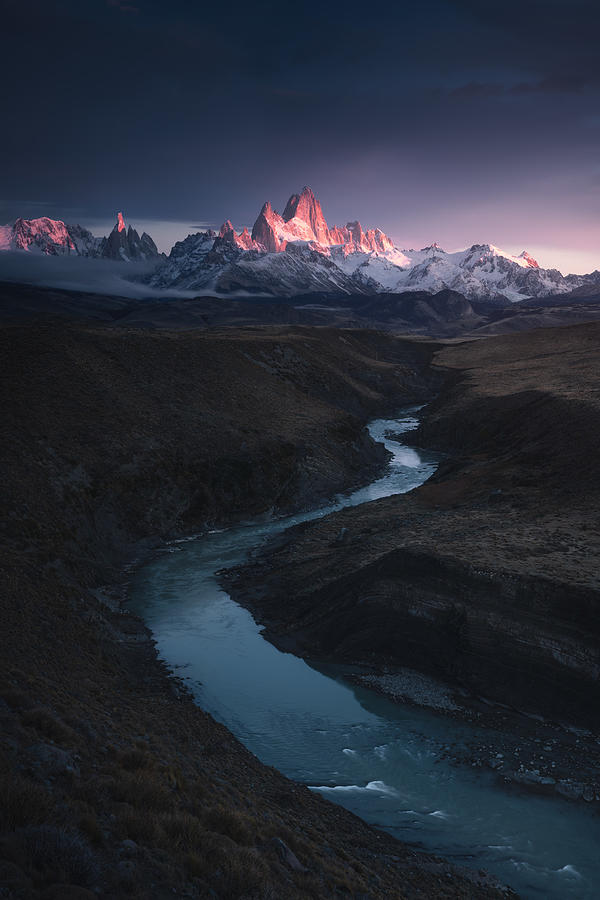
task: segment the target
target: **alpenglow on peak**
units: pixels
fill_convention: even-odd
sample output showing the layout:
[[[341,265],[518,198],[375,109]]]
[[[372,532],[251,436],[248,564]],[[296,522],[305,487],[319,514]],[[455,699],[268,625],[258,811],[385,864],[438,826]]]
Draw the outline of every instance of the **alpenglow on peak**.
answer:
[[[230,219],[224,223],[218,234],[208,231],[190,235],[175,245],[168,260],[151,277],[150,283],[157,287],[212,291],[221,295],[239,291],[272,296],[289,296],[314,293],[355,294],[399,293],[418,291],[433,293],[449,288],[471,299],[502,298],[513,301],[570,291],[588,282],[593,276],[564,276],[556,270],[543,270],[527,252],[516,256],[488,243],[477,243],[464,250],[446,253],[436,242],[420,250],[401,250],[385,232],[378,228],[364,229],[357,219],[342,225],[328,225],[319,201],[309,186],[290,196],[281,214],[266,200],[250,232],[246,227],[237,232]]]

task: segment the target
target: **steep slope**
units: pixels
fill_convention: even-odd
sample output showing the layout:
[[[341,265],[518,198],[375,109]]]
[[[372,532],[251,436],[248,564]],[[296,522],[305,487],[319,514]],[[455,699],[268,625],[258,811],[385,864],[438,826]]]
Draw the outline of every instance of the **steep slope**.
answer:
[[[250,234],[246,228],[238,235],[229,220],[222,226],[218,235],[211,231],[192,235],[174,246],[167,262],[149,279],[152,286],[164,288],[173,287],[214,291],[219,294],[235,292],[290,296],[300,293],[329,291],[356,294],[381,289],[381,285],[372,275],[357,271],[366,261],[380,259],[399,275],[398,265],[409,262],[401,252],[396,250],[390,238],[379,229],[363,230],[359,221],[329,229],[319,202],[310,188],[305,187],[301,193],[290,196],[282,216],[275,211],[270,202],[264,203]]]
[[[122,213],[118,212],[117,222],[110,235],[101,241],[98,255],[104,258],[127,261],[136,260],[146,260],[157,259],[160,255],[156,245],[151,237],[144,231],[141,236],[132,226],[126,227]]]
[[[447,253],[436,245],[417,251],[407,251],[412,264],[397,282],[397,287],[405,290],[416,289],[436,291],[448,287],[461,293],[471,299],[502,297],[515,301],[534,296],[541,296],[568,290],[571,283],[556,270],[545,270],[525,251],[518,256],[513,256],[489,244],[476,244],[464,251]]]
[[[268,329],[180,335],[32,324],[0,332],[3,361],[1,454],[3,462],[3,556],[0,597],[4,639],[0,662],[0,792],[0,878],[6,895],[24,898],[168,898],[307,898],[365,896],[374,898],[500,898],[502,893],[458,875],[448,864],[411,850],[257,762],[227,731],[192,703],[176,679],[168,678],[140,621],[122,611],[116,595],[90,589],[151,538],[195,531],[210,522],[229,522],[268,508],[294,508],[357,478],[380,457],[362,434],[363,419],[387,408],[389,396],[415,399],[427,393],[431,346],[367,333]]]
[[[22,251],[52,255],[71,255],[94,258],[105,258],[125,261],[158,259],[161,255],[151,237],[145,231],[141,236],[130,226],[126,227],[122,213],[118,213],[116,226],[108,237],[100,238],[96,237],[88,230],[77,224],[73,225],[45,217],[27,220],[19,217],[13,224],[0,226],[0,251]]]
[[[241,292],[288,296],[326,290],[341,290],[346,293],[423,291],[434,293],[449,289],[474,300],[508,299],[512,301],[558,293],[566,293],[597,281],[594,276],[564,276],[556,270],[545,270],[525,251],[516,257],[488,244],[476,244],[463,251],[448,253],[435,244],[420,250],[400,250],[380,228],[364,231],[358,220],[329,228],[319,202],[309,187],[290,197],[281,216],[268,201],[263,205],[250,234],[246,228],[238,235],[229,219],[217,235],[210,231],[191,236],[175,245],[166,264],[151,277],[151,284],[162,289],[175,286],[213,291],[217,294]]]
[[[47,217],[27,220],[23,218],[19,218],[11,225],[0,226],[0,250],[16,250],[34,252],[52,255],[72,254],[83,256],[98,256],[100,239],[96,238],[87,230],[78,225],[70,226],[59,220],[54,220]]]
[[[0,250],[22,250],[50,255],[71,255],[127,261],[157,261],[156,270],[143,278],[153,287],[165,290],[172,288],[203,291],[219,296],[230,294],[290,297],[303,294],[324,292],[345,294],[426,292],[435,294],[448,289],[475,301],[520,301],[531,298],[598,292],[600,274],[563,276],[557,269],[543,269],[527,251],[514,256],[490,244],[475,244],[465,250],[447,253],[435,243],[420,250],[397,248],[389,236],[379,228],[364,229],[358,220],[330,227],[312,190],[306,186],[300,193],[291,195],[281,215],[266,201],[250,232],[246,226],[239,233],[228,219],[217,233],[211,229],[191,235],[175,244],[166,260],[150,236],[125,225],[121,212],[110,235],[99,240],[83,227],[45,218],[29,220],[19,219],[11,225],[0,226]]]
[[[410,495],[378,501],[299,528],[242,575],[242,596],[269,625],[271,635],[315,657],[383,665],[405,665],[463,687],[473,697],[481,696],[528,711],[598,729],[600,655],[598,550],[600,481],[596,461],[600,411],[597,358],[600,347],[600,322],[454,344],[439,351],[433,363],[448,379],[427,412],[414,443],[450,453],[434,478]],[[348,540],[335,544],[341,529],[347,529]]]

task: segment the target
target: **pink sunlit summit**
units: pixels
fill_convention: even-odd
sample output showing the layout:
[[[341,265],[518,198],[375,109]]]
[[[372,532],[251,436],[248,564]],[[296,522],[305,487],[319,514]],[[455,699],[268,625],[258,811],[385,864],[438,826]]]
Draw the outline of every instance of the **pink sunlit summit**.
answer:
[[[556,269],[543,269],[526,250],[516,257],[489,243],[478,243],[458,252],[446,252],[435,242],[421,249],[400,249],[380,227],[364,230],[359,220],[329,226],[320,203],[309,186],[291,195],[280,215],[269,200],[264,203],[251,231],[246,227],[237,232],[229,218],[217,233],[211,230],[196,233],[175,244],[165,264],[157,268],[150,281],[152,286],[163,289],[178,288],[226,294],[242,291],[255,294],[290,296],[307,293],[377,294],[422,291],[433,293],[448,288],[461,293],[469,299],[503,299],[512,301],[567,292],[598,280],[597,274],[564,276]]]
[[[436,241],[420,249],[398,247],[384,231],[376,226],[364,229],[358,219],[329,226],[319,201],[310,187],[290,196],[280,215],[269,200],[263,204],[251,230],[246,225],[238,230],[228,218],[217,232],[211,229],[192,234],[174,244],[168,257],[160,253],[150,235],[126,225],[122,211],[109,235],[100,239],[83,227],[47,218],[21,219],[0,228],[0,250],[15,250],[52,255],[70,255],[108,259],[121,262],[143,261],[155,263],[155,269],[139,278],[162,292],[174,289],[202,292],[219,296],[237,293],[281,297],[321,293],[346,295],[421,292],[433,294],[449,288],[470,300],[517,301],[585,290],[600,283],[600,274],[566,275],[555,269],[545,269],[525,250],[516,256],[484,241],[464,249],[447,253]]]

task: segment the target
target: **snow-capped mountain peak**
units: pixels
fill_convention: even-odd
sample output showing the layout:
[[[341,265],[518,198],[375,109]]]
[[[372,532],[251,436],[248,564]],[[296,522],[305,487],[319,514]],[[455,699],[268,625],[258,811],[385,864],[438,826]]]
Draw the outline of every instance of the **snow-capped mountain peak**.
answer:
[[[310,187],[304,187],[301,192],[290,196],[281,215],[274,209],[270,201],[264,203],[250,234],[247,229],[237,233],[228,219],[211,243],[206,233],[199,233],[175,245],[165,266],[154,274],[151,284],[162,287],[173,285],[195,289],[210,289],[218,293],[235,288],[254,292],[291,294],[314,290],[353,293],[382,288],[369,269],[371,263],[380,270],[390,266],[396,273],[409,261],[394,245],[392,240],[379,228],[364,231],[359,221],[354,221],[342,226],[329,227],[319,202]],[[360,267],[360,274],[355,277],[356,270]]]
[[[306,233],[306,238],[327,247],[331,242],[329,230],[320,205],[313,192],[309,187],[304,187],[300,194],[294,194],[289,198],[282,216],[283,221],[289,234],[299,234]]]
[[[16,250],[52,255],[65,254],[128,261],[134,260],[163,261],[148,278],[152,285],[161,288],[175,287],[223,294],[237,291],[284,296],[314,292],[363,293],[424,291],[432,294],[448,288],[472,300],[505,298],[513,301],[571,291],[600,281],[598,274],[563,276],[558,270],[544,269],[526,250],[516,256],[488,243],[476,243],[463,250],[448,252],[435,242],[419,250],[400,250],[381,228],[363,228],[358,218],[343,225],[328,226],[320,202],[309,187],[290,196],[281,214],[265,201],[250,233],[247,227],[237,232],[230,220],[225,221],[218,234],[211,230],[194,234],[176,243],[165,260],[150,236],[127,225],[121,211],[111,232],[106,238],[95,237],[87,229],[44,217],[36,219],[17,219],[14,223],[0,227],[0,250]]]
[[[433,243],[423,248],[419,251],[411,250],[403,252],[409,254],[413,254],[417,252],[421,253],[426,255],[433,256],[441,254],[445,254],[446,252],[437,242],[433,242]]]
[[[230,220],[227,220],[221,227],[218,236],[220,240],[245,250],[253,249],[255,245],[251,235],[248,231],[247,227],[244,227],[241,233],[237,234]]]
[[[376,253],[384,253],[395,250],[393,242],[381,229],[371,229],[364,233],[359,221],[349,222],[346,226],[335,225],[330,230],[319,203],[310,187],[304,187],[300,194],[292,194],[287,202],[282,216],[274,210],[270,202],[264,204],[252,230],[252,237],[254,248],[268,252],[284,252],[290,243],[305,242],[327,255],[331,248],[344,247],[344,255],[357,252]]]
[[[512,300],[569,291],[585,281],[586,276],[562,276],[557,270],[544,270],[525,250],[517,257],[489,243],[474,244],[465,250],[448,253],[435,242],[419,250],[400,250],[380,228],[364,230],[358,219],[330,227],[312,190],[306,186],[300,193],[291,195],[280,215],[268,200],[263,206],[249,235],[247,228],[238,234],[229,220],[225,222],[217,237],[205,232],[192,236],[175,246],[166,264],[154,274],[152,283],[161,287],[173,285],[222,293],[233,290],[290,295],[318,290],[353,293],[424,291],[434,293],[447,288],[461,293],[469,299],[491,299],[500,297]]]
[[[520,255],[519,255],[518,259],[523,259],[526,263],[528,267],[539,269],[540,267],[539,263],[524,249]]]
[[[55,256],[66,254],[86,257],[119,259],[123,260],[160,258],[160,254],[152,238],[145,232],[141,236],[130,226],[126,227],[122,213],[118,212],[117,221],[110,235],[104,238],[97,237],[80,225],[65,224],[62,220],[56,220],[45,217],[33,219],[17,218],[14,223],[0,226],[0,250],[11,251],[23,251]]]
[[[278,252],[285,249],[283,234],[285,224],[283,218],[274,210],[269,201],[264,204],[254,224],[251,235],[253,241],[262,247],[268,252]]]
[[[122,212],[118,212],[115,226],[109,236],[101,240],[99,256],[128,262],[132,260],[149,260],[161,256],[152,238],[145,232],[140,236],[132,226],[126,227]]]
[[[47,217],[28,219],[20,217],[11,224],[0,226],[0,250],[23,251],[48,255],[60,255],[64,254],[89,255],[86,251],[92,248],[95,240],[89,231],[78,226],[72,234],[72,226],[66,225],[62,220],[54,220]]]
[[[522,268],[540,268],[536,260],[525,251],[517,256],[510,254],[491,244],[488,243],[484,244],[476,244],[470,247],[466,252],[465,260],[474,265],[483,265],[500,259],[504,259]]]

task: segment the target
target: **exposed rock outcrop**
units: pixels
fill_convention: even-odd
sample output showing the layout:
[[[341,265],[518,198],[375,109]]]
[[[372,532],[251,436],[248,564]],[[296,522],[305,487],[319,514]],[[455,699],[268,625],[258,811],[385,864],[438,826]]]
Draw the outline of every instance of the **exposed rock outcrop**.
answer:
[[[447,253],[435,243],[420,250],[400,250],[385,232],[378,228],[364,230],[359,220],[329,228],[319,202],[310,188],[290,197],[281,216],[268,201],[263,206],[249,236],[246,230],[238,234],[229,221],[222,227],[218,242],[225,241],[239,253],[223,256],[219,267],[216,257],[207,257],[193,266],[181,258],[181,242],[174,248],[166,264],[151,277],[151,284],[162,289],[174,286],[224,293],[238,291],[276,296],[291,296],[325,291],[345,294],[423,292],[434,294],[447,290],[458,292],[470,300],[503,303],[570,291],[597,283],[596,276],[563,276],[558,270],[544,269],[525,251],[517,257],[490,244],[475,244],[465,250]],[[305,253],[305,263],[298,271],[291,262],[285,280],[280,275],[286,264],[276,257]]]
[[[0,226],[0,250],[13,250],[39,253],[52,256],[65,254],[95,258],[105,258],[124,261],[157,259],[161,256],[152,238],[145,232],[140,236],[137,231],[130,226],[126,227],[123,215],[120,211],[117,216],[117,221],[110,236],[102,238],[96,237],[88,230],[77,224],[73,225],[45,217],[30,219],[19,218],[11,225]]]
[[[284,222],[289,224],[295,219],[304,224],[310,226],[314,237],[312,239],[325,247],[331,244],[330,233],[322,211],[320,203],[316,198],[312,190],[308,187],[304,187],[301,193],[292,195],[287,203],[282,216]]]
[[[158,249],[152,238],[144,231],[141,236],[132,226],[126,227],[122,213],[118,212],[117,221],[110,235],[102,240],[99,249],[99,255],[104,258],[127,261],[136,260],[152,260],[160,256]]]

